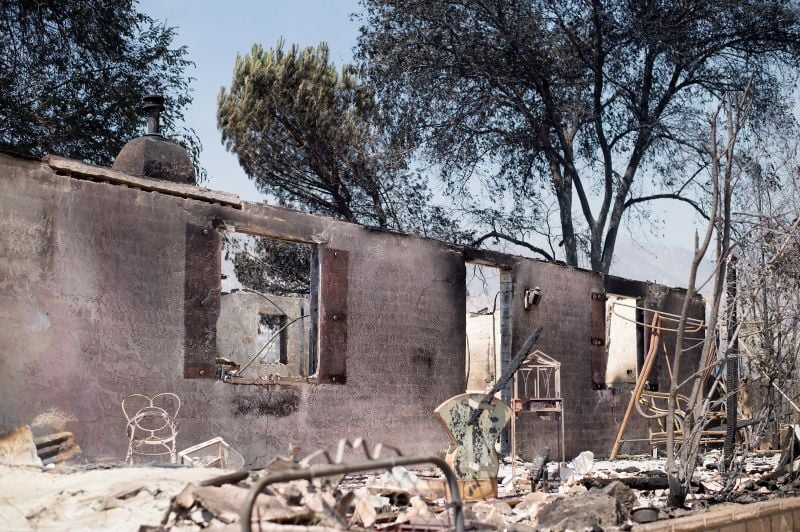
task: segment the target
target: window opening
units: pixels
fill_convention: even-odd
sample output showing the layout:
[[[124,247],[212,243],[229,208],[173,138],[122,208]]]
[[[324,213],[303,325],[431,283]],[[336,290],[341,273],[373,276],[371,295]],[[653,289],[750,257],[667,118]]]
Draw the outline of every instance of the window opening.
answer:
[[[635,349],[636,362],[635,366],[637,378],[642,372],[647,354],[652,349],[666,354],[666,343],[661,336],[657,337],[660,345],[652,346],[654,321],[649,316],[658,317],[658,328],[661,333],[676,332],[680,317],[679,315],[645,307],[643,299],[608,294],[606,307],[606,344],[608,360],[607,383],[612,386],[612,362],[618,366],[624,362],[629,367],[631,354],[627,349],[629,338],[621,339],[619,329],[627,330],[627,336],[630,336],[630,331],[635,329],[636,338]],[[687,317],[686,340],[703,341],[702,332],[705,326],[704,321]],[[658,368],[654,367],[649,375],[646,388],[655,392],[658,388]],[[618,380],[618,383],[627,383],[628,381]],[[689,336],[700,333],[698,337]],[[620,355],[621,350],[627,351]],[[631,370],[627,367],[626,374]]]
[[[283,315],[266,314],[260,313],[259,318],[257,337],[257,345],[264,346],[262,355],[260,359],[261,363],[275,363],[288,364],[288,359],[286,352],[286,334],[287,316]]]
[[[316,277],[311,273],[316,261],[317,248],[313,245],[231,232],[226,232],[222,248],[222,287],[220,315],[217,324],[218,373],[223,377],[234,381],[259,383],[264,381],[303,380],[313,376],[317,366],[316,331]]]

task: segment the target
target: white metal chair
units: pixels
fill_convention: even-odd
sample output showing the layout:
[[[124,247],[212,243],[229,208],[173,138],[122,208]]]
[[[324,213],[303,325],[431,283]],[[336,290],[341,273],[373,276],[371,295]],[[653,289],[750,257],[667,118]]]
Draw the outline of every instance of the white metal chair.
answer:
[[[126,430],[129,440],[126,462],[133,465],[135,456],[153,457],[169,455],[170,463],[176,463],[176,441],[178,430],[176,418],[181,406],[180,398],[174,393],[164,392],[151,397],[140,394],[132,394],[124,398],[121,406],[127,420]],[[138,405],[131,406],[138,400]]]

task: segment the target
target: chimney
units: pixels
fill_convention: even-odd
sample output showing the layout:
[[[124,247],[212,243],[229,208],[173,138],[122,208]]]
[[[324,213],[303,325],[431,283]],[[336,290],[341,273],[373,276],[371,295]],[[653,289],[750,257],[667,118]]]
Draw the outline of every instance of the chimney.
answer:
[[[144,104],[142,109],[147,115],[147,133],[126,143],[118,155],[112,167],[113,169],[141,176],[184,184],[196,185],[196,178],[191,159],[185,149],[176,143],[164,138],[160,133],[160,114],[164,108],[164,97],[160,95],[149,95],[143,98]]]

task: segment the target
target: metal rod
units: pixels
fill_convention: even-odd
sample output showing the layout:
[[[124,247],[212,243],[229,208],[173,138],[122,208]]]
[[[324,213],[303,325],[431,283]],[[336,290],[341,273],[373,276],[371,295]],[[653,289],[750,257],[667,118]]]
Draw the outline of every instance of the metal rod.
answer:
[[[738,416],[738,397],[739,375],[738,366],[739,342],[738,335],[731,346],[730,344],[725,352],[726,385],[727,389],[726,400],[726,431],[723,449],[723,458],[722,463],[726,471],[731,469],[735,452]],[[731,255],[727,264],[726,293],[727,319],[726,329],[729,333],[738,329],[737,299],[737,255]]]
[[[654,312],[660,315],[663,320],[667,320],[675,322],[679,322],[680,315],[665,312],[615,301],[611,305],[612,313],[623,320],[647,327],[651,327],[653,326],[646,323],[631,319],[616,312],[615,308],[617,305],[634,309]],[[687,332],[699,332],[705,325],[704,321],[691,318],[687,318],[687,324],[692,324],[696,328],[687,329]],[[676,332],[678,329],[659,326],[660,330],[663,332]]]
[[[516,422],[517,414],[516,407],[518,398],[518,376],[516,371],[513,378],[512,392],[513,396],[512,403],[511,422],[510,447],[511,455],[512,486],[513,492],[516,493],[516,456],[517,452],[516,441]]]
[[[300,469],[277,472],[258,480],[249,491],[240,514],[241,527],[243,532],[252,532],[252,514],[256,499],[267,485],[271,484],[303,479],[310,480],[317,478],[378,469],[388,469],[400,465],[409,465],[429,463],[439,467],[444,474],[449,485],[456,532],[464,532],[464,526],[461,499],[456,478],[448,464],[441,457],[430,455],[425,456],[398,456],[384,459],[347,464],[339,464],[315,466],[305,469]]]

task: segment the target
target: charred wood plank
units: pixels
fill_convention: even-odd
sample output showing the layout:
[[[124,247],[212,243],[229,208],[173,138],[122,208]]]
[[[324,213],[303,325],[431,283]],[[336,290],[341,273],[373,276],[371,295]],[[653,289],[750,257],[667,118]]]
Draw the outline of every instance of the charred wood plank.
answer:
[[[655,472],[624,478],[605,478],[585,477],[581,479],[581,483],[588,489],[595,488],[602,488],[616,481],[623,483],[630,488],[645,491],[649,491],[659,489],[668,489],[669,486],[667,474],[663,472]],[[693,481],[692,485],[700,485]]]

